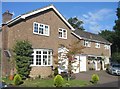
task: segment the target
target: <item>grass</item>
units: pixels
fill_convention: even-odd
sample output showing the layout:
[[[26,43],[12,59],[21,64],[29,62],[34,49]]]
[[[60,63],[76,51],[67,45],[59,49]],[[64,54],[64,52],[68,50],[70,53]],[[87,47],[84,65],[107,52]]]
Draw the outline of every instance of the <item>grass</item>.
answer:
[[[36,78],[38,79],[28,79],[23,81],[24,83],[18,86],[23,87],[54,87],[53,83],[54,85],[54,83],[53,79],[42,79]],[[65,81],[64,82],[64,86],[65,88],[65,84],[68,83],[70,84],[70,87],[81,87],[86,86],[92,84],[88,81],[80,80],[72,80],[68,81],[64,79]],[[8,84],[13,84],[13,81],[10,80],[6,78],[3,78],[4,81]]]

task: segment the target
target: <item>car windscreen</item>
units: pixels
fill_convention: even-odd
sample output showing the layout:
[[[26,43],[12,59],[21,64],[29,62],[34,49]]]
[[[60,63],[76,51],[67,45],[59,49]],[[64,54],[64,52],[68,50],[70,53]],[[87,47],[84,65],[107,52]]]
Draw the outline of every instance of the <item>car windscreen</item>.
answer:
[[[120,68],[120,65],[112,65],[112,67],[116,67]]]

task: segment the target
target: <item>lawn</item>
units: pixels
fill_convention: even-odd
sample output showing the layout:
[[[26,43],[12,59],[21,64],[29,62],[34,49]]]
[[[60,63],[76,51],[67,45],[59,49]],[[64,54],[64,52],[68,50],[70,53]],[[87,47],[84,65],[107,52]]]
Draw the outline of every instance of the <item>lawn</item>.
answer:
[[[53,83],[53,79],[42,79],[36,78],[38,79],[30,79],[24,80],[24,83],[18,86],[23,87],[54,87]],[[74,80],[76,79],[68,81],[64,79],[64,87],[65,87],[67,82],[68,83],[70,84],[70,87],[81,87],[86,86],[92,84],[88,81],[80,80]],[[9,80],[5,78],[2,79],[8,84],[13,84],[13,81]]]

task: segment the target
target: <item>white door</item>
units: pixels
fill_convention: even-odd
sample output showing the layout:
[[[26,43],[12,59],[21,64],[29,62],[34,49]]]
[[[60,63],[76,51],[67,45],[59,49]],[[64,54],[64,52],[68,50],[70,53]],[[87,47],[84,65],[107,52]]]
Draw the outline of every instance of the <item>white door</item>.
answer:
[[[80,71],[86,71],[86,56],[84,56],[80,55]]]

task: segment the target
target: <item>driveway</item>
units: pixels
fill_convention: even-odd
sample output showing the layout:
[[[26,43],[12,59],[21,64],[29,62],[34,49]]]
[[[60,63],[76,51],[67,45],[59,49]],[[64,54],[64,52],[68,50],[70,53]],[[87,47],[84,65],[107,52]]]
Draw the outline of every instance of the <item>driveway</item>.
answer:
[[[98,83],[101,84],[110,83],[114,82],[118,83],[118,80],[120,80],[120,76],[116,76],[108,74],[106,71],[86,71],[88,72],[83,72],[75,74],[76,75],[76,79],[78,79],[90,81],[91,79],[92,74],[98,74],[100,79]],[[118,85],[119,84],[116,84],[116,88]]]

